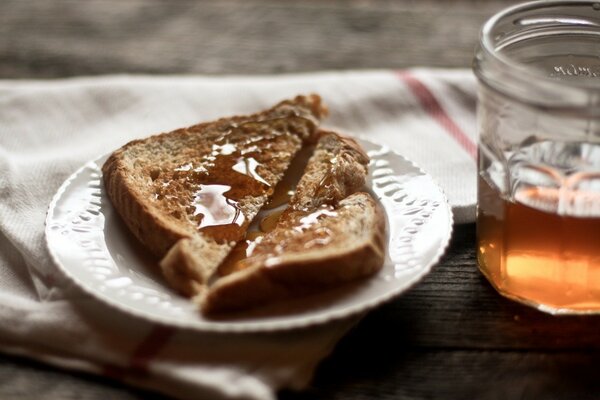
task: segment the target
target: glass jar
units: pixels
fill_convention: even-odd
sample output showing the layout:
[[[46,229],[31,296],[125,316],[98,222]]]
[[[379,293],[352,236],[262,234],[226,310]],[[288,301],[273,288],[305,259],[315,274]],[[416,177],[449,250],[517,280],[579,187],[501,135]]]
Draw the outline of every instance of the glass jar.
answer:
[[[474,63],[474,71],[478,79],[478,124],[479,140],[477,242],[479,269],[500,293],[508,297],[552,313],[600,313],[600,2],[582,1],[536,1],[511,7],[492,17],[483,27]]]

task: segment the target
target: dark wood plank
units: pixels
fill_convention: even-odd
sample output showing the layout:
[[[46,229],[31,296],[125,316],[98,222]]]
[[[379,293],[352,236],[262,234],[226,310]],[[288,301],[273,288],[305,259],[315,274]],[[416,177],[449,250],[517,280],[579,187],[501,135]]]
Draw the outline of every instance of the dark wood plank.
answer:
[[[600,317],[554,317],[507,300],[496,293],[477,270],[474,251],[475,232],[474,225],[457,226],[448,254],[430,275],[408,293],[368,315],[338,346],[334,354],[319,369],[313,386],[304,393],[285,392],[280,396],[282,400],[315,399],[394,399],[398,398],[491,399],[521,398],[526,399],[596,399],[600,390],[600,370],[594,367],[600,360]]]
[[[6,0],[0,3],[0,75],[4,78],[42,78],[81,75],[132,72],[141,73],[208,73],[212,74],[251,73],[267,73],[357,68],[397,68],[422,65],[452,67],[469,67],[481,22],[508,1],[475,2],[471,1],[306,1],[302,2],[260,1],[192,1],[96,0],[86,1]]]
[[[600,381],[596,367],[600,361],[600,352],[566,352],[555,353],[479,351],[416,351],[407,349],[397,342],[388,342],[387,351],[382,353],[372,349],[370,343],[360,342],[362,347],[356,348],[350,339],[342,344],[336,359],[331,359],[323,363],[312,386],[301,393],[287,391],[280,394],[280,400],[342,400],[351,398],[357,400],[386,399],[578,399],[597,399],[600,392]],[[341,349],[347,345],[352,348]]]
[[[423,282],[415,287],[408,293],[370,315],[366,323],[371,330],[384,332],[412,346],[451,349],[533,350],[538,351],[549,350],[554,351],[591,349],[600,350],[600,317],[552,316],[506,299],[498,294],[478,271],[475,252],[475,224],[456,226],[451,246],[445,258]]]

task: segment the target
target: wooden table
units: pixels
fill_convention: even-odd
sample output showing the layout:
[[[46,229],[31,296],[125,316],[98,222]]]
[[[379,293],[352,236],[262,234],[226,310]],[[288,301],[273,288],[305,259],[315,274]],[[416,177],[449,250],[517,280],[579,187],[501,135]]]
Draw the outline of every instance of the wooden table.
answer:
[[[385,1],[381,0],[296,2],[247,0],[215,2],[210,1],[74,0],[6,0],[0,3],[0,78],[46,78],[128,72],[181,74],[278,73],[329,69],[398,68],[413,66],[469,67],[481,22],[509,1]],[[371,313],[341,341],[332,356],[322,363],[310,388],[302,393],[282,392],[280,399],[527,399],[600,399],[600,318],[552,317],[506,300],[495,293],[480,274],[476,267],[474,225],[455,226],[455,235],[447,255],[427,278],[407,294]],[[161,396],[132,389],[102,378],[59,370],[24,359],[0,355],[0,398],[51,399],[129,399]]]

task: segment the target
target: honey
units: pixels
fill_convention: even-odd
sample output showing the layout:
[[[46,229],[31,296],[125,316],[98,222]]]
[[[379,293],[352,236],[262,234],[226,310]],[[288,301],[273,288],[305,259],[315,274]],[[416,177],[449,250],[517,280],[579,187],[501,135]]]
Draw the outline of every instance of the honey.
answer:
[[[278,256],[285,252],[292,252],[313,249],[317,247],[325,246],[333,240],[332,232],[327,228],[324,220],[329,219],[336,219],[340,212],[330,205],[323,205],[317,209],[309,211],[299,210],[293,210],[290,206],[282,213],[276,223],[263,219],[260,225],[273,230],[264,233],[270,233],[260,239],[259,243],[248,252],[248,257],[255,257],[264,259],[273,258]]]
[[[248,266],[241,261],[252,255],[254,249],[260,242],[264,234],[268,233],[274,230],[285,210],[285,206],[288,204],[303,173],[314,148],[314,146],[304,146],[293,159],[289,167],[281,181],[277,184],[269,201],[263,208],[258,217],[257,230],[249,230],[244,238],[238,242],[230,254],[219,267],[217,273],[218,276],[224,276],[240,270]]]
[[[280,218],[284,211],[283,208],[279,210],[273,211],[271,212],[263,218],[261,220],[259,224],[261,232],[268,233],[275,229]]]
[[[300,151],[292,161],[283,178],[274,189],[271,199],[263,208],[259,215],[255,230],[249,230],[246,236],[238,239],[236,246],[217,270],[216,276],[222,277],[255,265],[263,265],[268,266],[277,260],[279,256],[285,252],[294,252],[314,249],[331,243],[334,239],[332,231],[327,227],[328,223],[325,219],[337,219],[338,213],[333,200],[341,196],[336,192],[339,179],[335,170],[343,160],[336,156],[324,161],[319,160],[315,163],[327,162],[327,167],[323,177],[316,185],[311,182],[300,182],[306,172],[310,179],[315,179],[312,171],[306,171],[306,167],[315,147],[310,146]],[[245,164],[235,163],[231,169],[264,184],[270,183],[254,176],[261,171],[255,168],[256,164],[247,157],[253,151],[247,151]],[[213,201],[223,209],[221,222],[229,221],[234,226],[236,215],[230,207],[234,205],[235,197],[229,195],[233,190],[222,191],[222,195],[228,197],[226,201]],[[229,156],[233,155],[237,150],[226,147]],[[302,185],[302,190],[295,196],[297,185]],[[211,229],[206,223],[200,229]],[[219,225],[219,230],[224,231],[223,225]],[[226,149],[222,145],[218,149]],[[313,198],[319,201],[313,203]]]
[[[288,204],[295,191],[297,185],[301,178],[310,157],[314,149],[314,146],[304,146],[294,158],[284,176],[275,188],[274,192],[269,201],[263,208],[265,210],[271,210]]]
[[[332,235],[328,228],[324,226],[315,227],[325,218],[334,218],[338,216],[338,212],[331,206],[326,205],[312,211],[302,211],[289,208],[276,210],[269,210],[259,223],[259,231],[249,231],[244,239],[238,242],[227,258],[218,268],[217,275],[224,276],[248,267],[258,258],[265,260],[277,256],[285,251],[295,251],[299,248],[307,250],[326,245],[332,241]]]
[[[482,272],[499,291],[509,297],[536,305],[542,304],[553,309],[583,310],[587,311],[600,310],[600,216],[588,212],[581,215],[563,214],[548,210],[548,204],[554,203],[561,189],[542,189],[534,187],[519,191],[514,202],[501,197],[498,190],[480,176],[479,183],[478,238],[478,260]],[[573,192],[572,196],[590,205],[591,198],[597,208],[599,198],[597,194]]]
[[[255,244],[264,234],[264,232],[256,231],[247,232],[245,239],[238,242],[231,252],[219,267],[217,271],[217,276],[225,276],[238,271],[244,268],[244,265],[240,261],[246,258],[250,255]]]
[[[258,197],[273,195],[277,176],[301,147],[301,137],[313,122],[300,117],[285,118],[239,124],[232,124],[225,126],[207,143],[198,143],[204,146],[203,150],[183,149],[180,159],[185,161],[170,168],[163,166],[151,170],[156,204],[169,212],[172,217],[179,219],[186,218],[202,232],[212,237],[219,243],[242,240],[251,219],[242,211],[252,207],[252,201]]]
[[[245,216],[241,213],[236,201],[229,199],[225,195],[231,188],[229,185],[217,185],[219,184],[207,185],[199,184],[200,188],[194,195],[194,199],[192,203],[193,210],[193,216],[203,215],[198,228],[235,224],[241,226],[245,220]]]

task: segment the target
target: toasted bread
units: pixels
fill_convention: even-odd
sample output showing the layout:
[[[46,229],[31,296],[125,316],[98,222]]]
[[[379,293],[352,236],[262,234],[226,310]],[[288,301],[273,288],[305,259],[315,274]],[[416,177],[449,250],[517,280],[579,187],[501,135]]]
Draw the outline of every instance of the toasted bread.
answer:
[[[280,218],[274,230],[259,238],[251,245],[248,257],[239,261],[232,273],[218,279],[197,299],[204,313],[211,314],[247,309],[295,295],[310,293],[325,287],[369,276],[380,269],[384,262],[385,219],[381,208],[368,193],[358,191],[364,186],[367,170],[368,157],[356,142],[331,132],[322,132],[315,151],[308,164],[289,205]]]
[[[268,198],[288,167],[292,158],[305,142],[314,140],[318,124],[326,112],[318,96],[312,95],[281,102],[272,108],[256,114],[221,119],[131,142],[114,152],[103,166],[104,183],[110,200],[131,231],[148,249],[161,259],[160,265],[165,278],[175,289],[188,296],[196,295],[203,290],[206,281],[245,233],[250,222]]]

